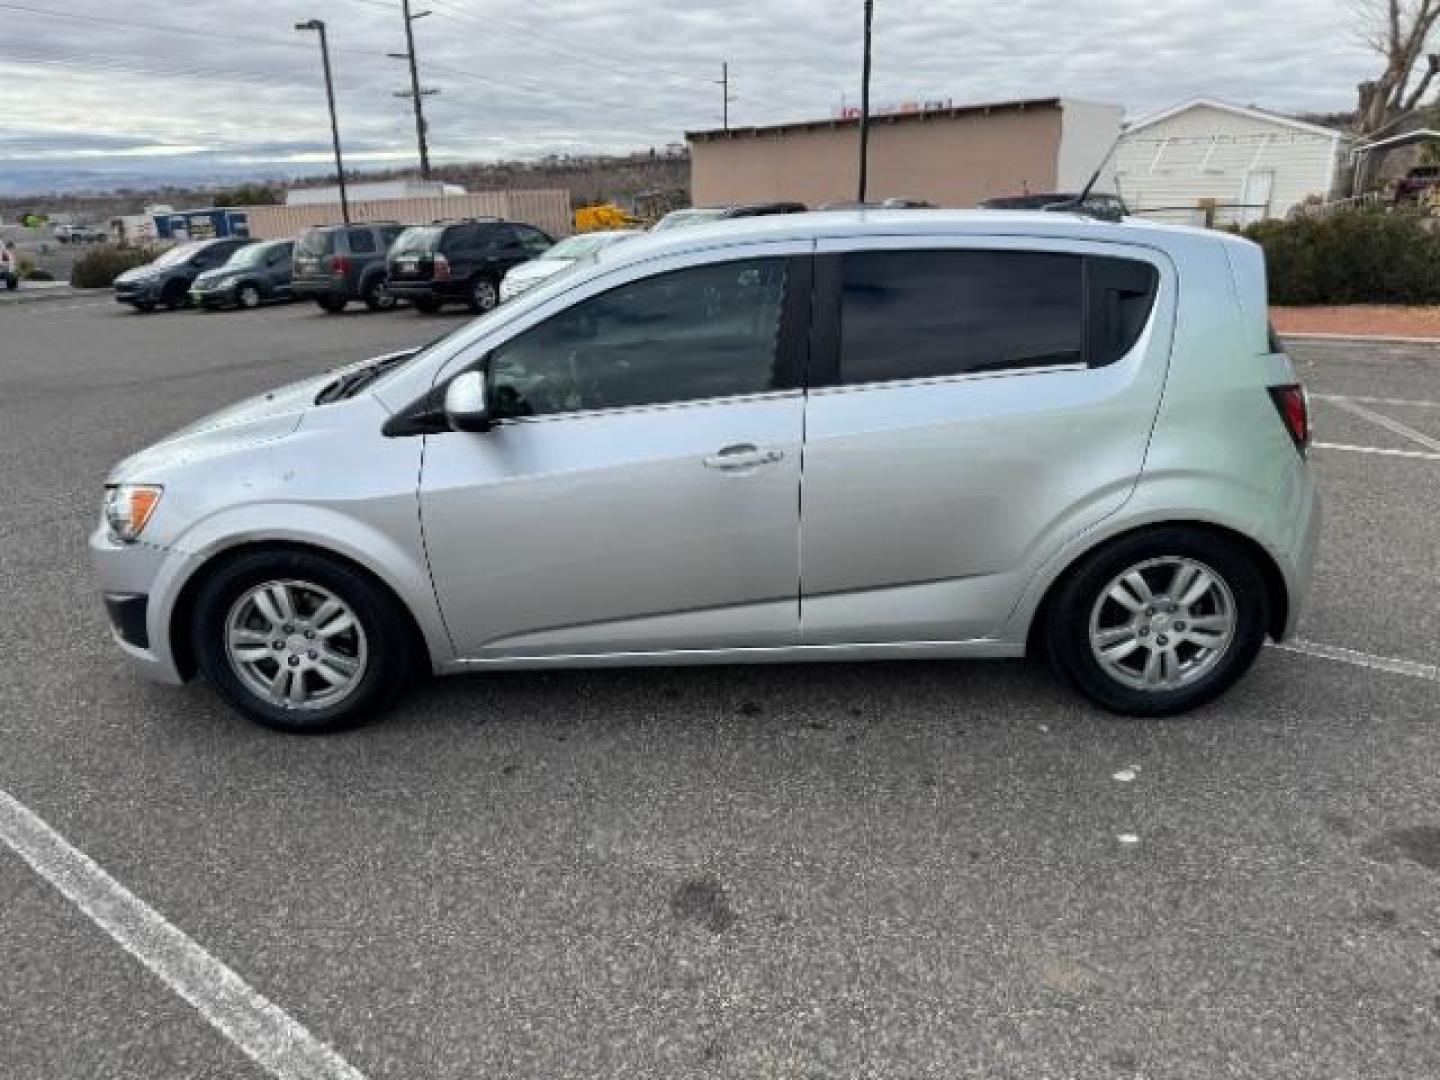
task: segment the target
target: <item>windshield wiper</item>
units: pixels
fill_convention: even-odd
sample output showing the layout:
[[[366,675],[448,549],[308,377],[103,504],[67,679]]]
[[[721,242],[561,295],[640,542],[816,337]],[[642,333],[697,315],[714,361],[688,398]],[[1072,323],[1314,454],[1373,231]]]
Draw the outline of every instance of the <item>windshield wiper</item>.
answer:
[[[350,397],[377,378],[397,365],[413,356],[414,352],[404,352],[385,357],[375,362],[350,372],[324,387],[315,398],[316,404],[324,404]]]

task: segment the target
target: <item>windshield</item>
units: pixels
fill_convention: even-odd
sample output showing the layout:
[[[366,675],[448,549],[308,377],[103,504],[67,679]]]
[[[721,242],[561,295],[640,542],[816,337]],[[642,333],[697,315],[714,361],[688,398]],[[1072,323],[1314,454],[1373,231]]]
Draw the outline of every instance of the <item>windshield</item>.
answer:
[[[230,267],[244,267],[260,265],[274,252],[284,245],[266,244],[244,246],[231,256],[226,265]]]
[[[661,231],[679,227],[684,227],[720,219],[726,214],[725,208],[699,208],[672,212],[665,216],[654,226],[652,231]]]
[[[391,254],[414,254],[430,252],[437,245],[444,230],[440,226],[409,227],[395,241],[391,249]]]
[[[180,264],[185,262],[199,253],[204,245],[200,243],[187,243],[171,248],[158,257],[153,264],[157,266],[171,266]]]
[[[335,231],[327,229],[312,229],[305,232],[300,238],[297,244],[297,252],[303,255],[317,256],[333,254],[335,245]]]
[[[600,232],[579,234],[560,241],[545,252],[541,259],[572,260],[579,259],[625,239],[632,234],[623,232]]]

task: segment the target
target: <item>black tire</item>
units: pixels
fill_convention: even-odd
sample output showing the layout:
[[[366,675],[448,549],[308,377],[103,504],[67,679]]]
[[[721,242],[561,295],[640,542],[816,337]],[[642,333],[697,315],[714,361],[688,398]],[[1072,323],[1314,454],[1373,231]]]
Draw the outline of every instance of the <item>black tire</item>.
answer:
[[[7,290],[14,290],[18,288],[18,278],[14,277],[6,277],[6,286]]]
[[[147,314],[153,312],[156,306],[154,302],[150,301],[133,302],[132,307],[138,312]]]
[[[337,314],[344,311],[348,303],[346,298],[334,296],[322,296],[315,299],[316,304],[325,312],[329,314]]]
[[[396,298],[387,291],[383,276],[376,274],[363,286],[362,297],[363,301],[370,311],[392,310],[396,304]]]
[[[482,314],[492,310],[499,304],[499,284],[497,280],[482,274],[471,282],[466,298],[469,309],[476,314]]]
[[[189,299],[188,286],[183,282],[176,281],[171,283],[164,288],[161,298],[161,302],[166,309],[172,311],[189,305]]]
[[[439,311],[441,307],[441,301],[434,297],[417,297],[411,302],[417,313],[428,315],[433,314]]]
[[[263,297],[260,287],[250,282],[245,282],[238,286],[235,292],[236,304],[238,308],[248,310],[256,308],[261,304]]]
[[[1043,627],[1043,640],[1053,665],[1080,693],[1104,709],[1127,716],[1158,717],[1175,715],[1201,706],[1225,692],[1249,670],[1263,644],[1268,622],[1268,597],[1264,579],[1250,556],[1241,546],[1217,533],[1183,526],[1164,526],[1124,536],[1092,553],[1071,570],[1050,599]],[[1091,618],[1113,581],[1128,569],[1167,559],[1186,560],[1211,572],[1224,586],[1233,605],[1229,642],[1193,681],[1168,689],[1137,689],[1108,672],[1091,647]],[[1162,602],[1135,612],[1135,626],[1148,623],[1154,610],[1161,621],[1157,629],[1144,625],[1145,644],[1135,651],[1148,657],[1167,634],[1185,630],[1184,622],[1165,623],[1177,614],[1175,607]],[[1147,571],[1162,590],[1169,570],[1162,563]],[[1131,619],[1122,608],[1105,608],[1112,618]],[[1182,645],[1170,645],[1178,657]],[[1187,652],[1193,661],[1198,652]]]
[[[367,575],[340,561],[317,554],[289,551],[259,551],[222,563],[204,581],[197,595],[190,631],[192,648],[201,672],[229,704],[255,722],[278,731],[295,734],[322,734],[355,727],[376,717],[391,707],[415,676],[418,652],[411,625],[391,595]],[[227,620],[234,604],[251,589],[268,581],[304,582],[323,588],[348,605],[365,636],[367,661],[356,685],[343,698],[327,706],[306,709],[284,708],[262,697],[246,684],[228,658],[225,641]]]

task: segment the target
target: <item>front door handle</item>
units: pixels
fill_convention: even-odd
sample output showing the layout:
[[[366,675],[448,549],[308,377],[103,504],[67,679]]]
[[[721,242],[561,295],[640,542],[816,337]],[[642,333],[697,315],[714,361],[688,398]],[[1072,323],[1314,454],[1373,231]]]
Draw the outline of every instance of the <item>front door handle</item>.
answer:
[[[752,443],[730,445],[704,459],[704,465],[708,468],[732,471],[753,469],[760,466],[780,462],[784,456],[783,451],[777,449],[761,450]]]

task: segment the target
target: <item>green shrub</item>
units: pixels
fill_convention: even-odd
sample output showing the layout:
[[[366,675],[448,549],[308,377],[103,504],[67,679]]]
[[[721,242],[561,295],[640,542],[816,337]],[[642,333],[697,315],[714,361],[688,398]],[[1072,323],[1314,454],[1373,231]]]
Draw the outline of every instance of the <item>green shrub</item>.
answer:
[[[22,273],[23,280],[32,281],[51,281],[55,280],[53,274],[47,270],[37,267],[32,267]]]
[[[1278,304],[1347,304],[1362,303],[1427,304],[1440,303],[1440,234],[1434,227],[1436,220],[1414,212],[1358,210],[1256,223],[1245,229],[1243,235],[1261,245],[1266,254],[1271,302]]]
[[[111,286],[115,278],[125,271],[153,260],[157,253],[151,249],[108,246],[89,251],[75,260],[70,273],[70,285],[79,288],[105,288]]]

